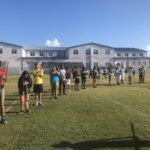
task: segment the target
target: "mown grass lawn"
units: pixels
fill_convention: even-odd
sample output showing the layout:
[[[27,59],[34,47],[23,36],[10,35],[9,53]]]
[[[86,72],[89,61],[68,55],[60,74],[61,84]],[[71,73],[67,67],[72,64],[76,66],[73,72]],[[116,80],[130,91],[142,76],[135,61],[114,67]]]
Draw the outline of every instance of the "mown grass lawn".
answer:
[[[16,75],[9,76],[5,102],[6,108],[11,107],[6,114],[7,115],[8,125],[0,125],[0,150],[51,150],[62,149],[73,150],[71,149],[80,150],[150,150],[150,78],[150,74],[146,74],[145,84],[138,85],[138,76],[135,77],[131,86],[128,85],[126,79],[125,84],[118,86],[115,84],[115,80],[113,77],[112,86],[108,86],[108,80],[103,77],[100,82],[98,79],[98,87],[94,89],[92,87],[92,80],[88,78],[87,89],[83,90],[82,89],[78,92],[73,91],[66,96],[62,96],[57,100],[51,100],[50,92],[49,79],[48,75],[45,75],[44,84],[44,95],[43,93],[44,106],[37,107],[33,106],[35,102],[33,93],[31,93],[30,104],[31,114],[26,114],[20,115],[16,114],[20,111],[19,99],[17,85],[17,80],[19,76],[14,76]],[[134,132],[131,129],[131,122],[134,126],[135,134],[138,138],[138,143],[134,144],[132,137]],[[149,147],[144,147],[140,147],[141,143],[145,146],[149,143]]]

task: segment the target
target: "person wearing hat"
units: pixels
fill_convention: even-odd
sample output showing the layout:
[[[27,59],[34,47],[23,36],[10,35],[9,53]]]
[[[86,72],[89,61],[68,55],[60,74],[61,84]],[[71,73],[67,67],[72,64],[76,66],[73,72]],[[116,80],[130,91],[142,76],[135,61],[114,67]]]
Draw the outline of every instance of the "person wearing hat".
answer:
[[[0,63],[0,115],[1,119],[0,117],[0,123],[3,124],[7,124],[7,122],[5,116],[5,109],[4,105],[5,95],[5,85],[7,85],[7,72],[6,67],[3,67],[3,64],[1,60]]]

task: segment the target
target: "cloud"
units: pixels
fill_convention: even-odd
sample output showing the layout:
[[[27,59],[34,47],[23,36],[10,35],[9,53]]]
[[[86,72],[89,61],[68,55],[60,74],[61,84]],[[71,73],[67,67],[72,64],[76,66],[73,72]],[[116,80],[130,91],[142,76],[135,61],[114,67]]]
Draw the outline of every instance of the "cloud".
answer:
[[[150,45],[148,45],[147,47],[146,45],[146,50],[150,51]]]
[[[55,38],[54,40],[47,40],[45,45],[49,47],[60,47],[60,41],[59,43],[58,39]]]
[[[150,56],[150,45],[149,45],[145,47],[147,48],[146,49],[148,53],[148,56]]]

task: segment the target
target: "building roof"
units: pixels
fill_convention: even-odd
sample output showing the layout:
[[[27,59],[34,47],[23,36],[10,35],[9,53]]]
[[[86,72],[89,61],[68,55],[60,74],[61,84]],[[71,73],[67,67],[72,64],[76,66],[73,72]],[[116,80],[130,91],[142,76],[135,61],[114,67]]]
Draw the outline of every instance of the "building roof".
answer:
[[[22,46],[18,45],[5,42],[0,42],[0,45],[4,45],[16,47],[22,48]]]
[[[146,56],[141,56],[143,57],[140,56],[138,57],[112,57],[115,59],[126,59],[124,60],[129,59],[133,59],[131,60],[138,59],[150,59],[150,57]]]
[[[26,50],[39,51],[53,51],[51,50],[58,51],[63,51],[67,50],[67,47],[52,47],[42,46],[44,47],[38,46],[24,46],[23,48]]]
[[[146,52],[148,51],[136,48],[115,48],[116,51],[120,51],[125,52],[125,51],[132,52],[134,51],[139,52]]]
[[[99,43],[89,42],[91,43],[87,43],[73,46],[67,48],[74,48],[82,46],[90,45],[94,45],[102,47],[106,47],[114,49],[114,48],[109,46],[98,44]]]

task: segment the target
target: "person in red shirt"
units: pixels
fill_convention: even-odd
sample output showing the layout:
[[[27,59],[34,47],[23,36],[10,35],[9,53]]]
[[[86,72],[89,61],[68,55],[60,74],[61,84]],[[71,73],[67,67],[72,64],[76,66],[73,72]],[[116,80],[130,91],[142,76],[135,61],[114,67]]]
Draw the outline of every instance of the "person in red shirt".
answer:
[[[0,61],[0,115],[1,119],[0,117],[0,123],[3,124],[7,124],[7,122],[5,116],[4,99],[5,101],[5,86],[7,83],[6,84],[7,80],[7,71],[6,67],[3,67],[3,63],[4,62]]]

